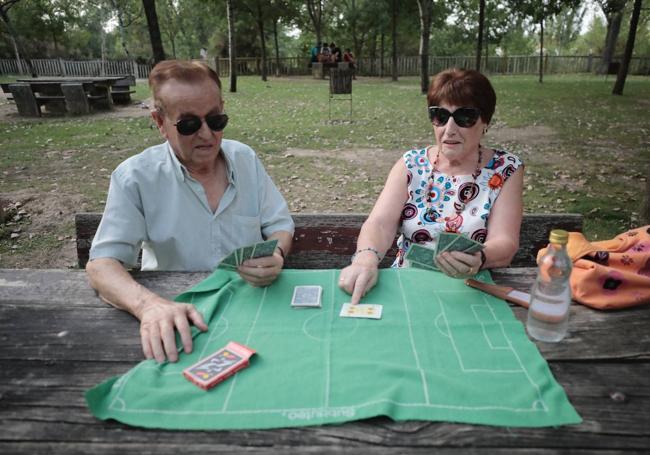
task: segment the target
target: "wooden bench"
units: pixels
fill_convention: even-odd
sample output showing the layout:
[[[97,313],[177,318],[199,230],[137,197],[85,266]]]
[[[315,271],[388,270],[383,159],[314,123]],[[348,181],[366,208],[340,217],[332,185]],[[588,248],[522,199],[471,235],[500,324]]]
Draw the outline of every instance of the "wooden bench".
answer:
[[[285,267],[299,269],[342,268],[350,263],[350,259],[356,248],[356,241],[361,227],[367,216],[366,214],[292,214],[296,226],[291,254],[288,256]],[[548,243],[548,233],[555,228],[564,229],[568,231],[582,231],[583,217],[578,214],[525,214],[522,223],[520,239],[520,247],[512,262],[511,267],[532,267],[536,265],[536,252]],[[76,241],[79,268],[84,268],[88,260],[91,243],[101,219],[101,213],[79,213],[75,215]],[[382,262],[380,267],[389,267],[395,257],[397,247],[393,245]]]
[[[135,93],[135,90],[131,89],[131,86],[135,86],[136,83],[135,76],[129,75],[121,79],[114,82],[111,87],[111,96],[114,103],[119,104],[127,104],[131,102],[131,94]]]

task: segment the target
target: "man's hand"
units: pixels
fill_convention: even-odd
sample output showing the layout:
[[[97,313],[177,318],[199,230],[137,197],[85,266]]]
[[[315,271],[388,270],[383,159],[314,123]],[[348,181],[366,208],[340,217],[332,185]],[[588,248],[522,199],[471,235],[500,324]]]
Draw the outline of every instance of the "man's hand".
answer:
[[[280,274],[284,264],[284,260],[281,254],[276,250],[272,256],[270,256],[246,260],[239,266],[238,270],[240,277],[253,286],[262,287],[270,285]]]
[[[354,305],[358,304],[363,296],[376,284],[378,277],[378,261],[374,253],[359,255],[353,263],[345,268],[341,271],[338,286],[347,293],[352,295],[350,304]]]
[[[190,326],[190,322],[202,331],[206,331],[208,327],[205,323],[202,316],[196,308],[190,304],[177,303],[155,296],[156,297],[142,304],[137,315],[141,322],[140,330],[142,346],[144,354],[147,359],[153,358],[160,363],[167,359],[172,362],[177,361],[178,357],[175,335],[175,330],[179,331],[184,351],[189,354],[192,350],[192,340]]]

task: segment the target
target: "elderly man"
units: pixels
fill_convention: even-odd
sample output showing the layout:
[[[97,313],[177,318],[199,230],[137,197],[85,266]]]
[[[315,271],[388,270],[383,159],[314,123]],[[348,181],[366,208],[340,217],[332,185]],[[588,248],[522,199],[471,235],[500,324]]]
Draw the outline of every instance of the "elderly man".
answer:
[[[167,270],[200,271],[213,270],[222,258],[234,249],[267,239],[278,239],[278,247],[272,256],[248,260],[237,269],[241,277],[254,286],[267,286],[279,276],[290,247],[294,226],[285,201],[251,148],[241,143],[222,138],[227,122],[218,75],[203,63],[172,61],[159,62],[150,74],[149,81],[155,105],[152,115],[161,134],[167,141],[130,158],[119,165],[112,175],[104,214],[91,248],[87,271],[91,284],[107,302],[136,316],[141,322],[140,330],[143,352],[148,359],[177,361],[175,330],[179,332],[185,352],[192,351],[190,323],[202,330],[208,330],[201,314],[191,305],[177,303],[164,299],[135,282],[124,266],[134,266],[142,248],[142,270]]]

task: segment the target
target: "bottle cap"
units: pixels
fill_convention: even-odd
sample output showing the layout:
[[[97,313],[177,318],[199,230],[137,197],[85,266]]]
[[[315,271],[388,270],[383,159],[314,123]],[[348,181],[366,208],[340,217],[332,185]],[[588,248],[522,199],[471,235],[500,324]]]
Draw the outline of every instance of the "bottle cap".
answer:
[[[555,229],[550,232],[549,238],[549,242],[552,243],[564,245],[568,243],[568,239],[569,235],[567,231],[559,229]]]

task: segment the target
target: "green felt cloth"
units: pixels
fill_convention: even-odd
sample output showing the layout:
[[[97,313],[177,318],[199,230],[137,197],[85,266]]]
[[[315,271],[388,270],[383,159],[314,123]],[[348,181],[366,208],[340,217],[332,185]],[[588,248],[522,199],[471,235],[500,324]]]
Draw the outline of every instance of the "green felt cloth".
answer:
[[[219,270],[176,300],[193,303],[204,315],[210,331],[196,334],[192,354],[181,353],[178,363],[156,364],[153,360],[143,361],[121,377],[114,377],[88,391],[85,397],[93,414],[101,419],[115,419],[131,425],[173,429],[257,429],[333,423],[384,415],[396,420],[412,419],[532,427],[577,423],[581,421],[534,344],[529,341],[523,328],[506,303],[436,272],[411,269],[381,270],[378,284],[361,302],[384,305],[382,320],[339,318],[340,307],[351,298],[337,287],[339,270],[285,270],[270,288],[253,288],[240,279],[236,273]],[[210,390],[202,390],[183,377],[182,370],[226,345],[231,339],[257,350],[249,366]],[[321,309],[298,309],[289,307],[295,285],[320,285],[323,289]],[[481,279],[490,280],[489,273],[483,272]]]

